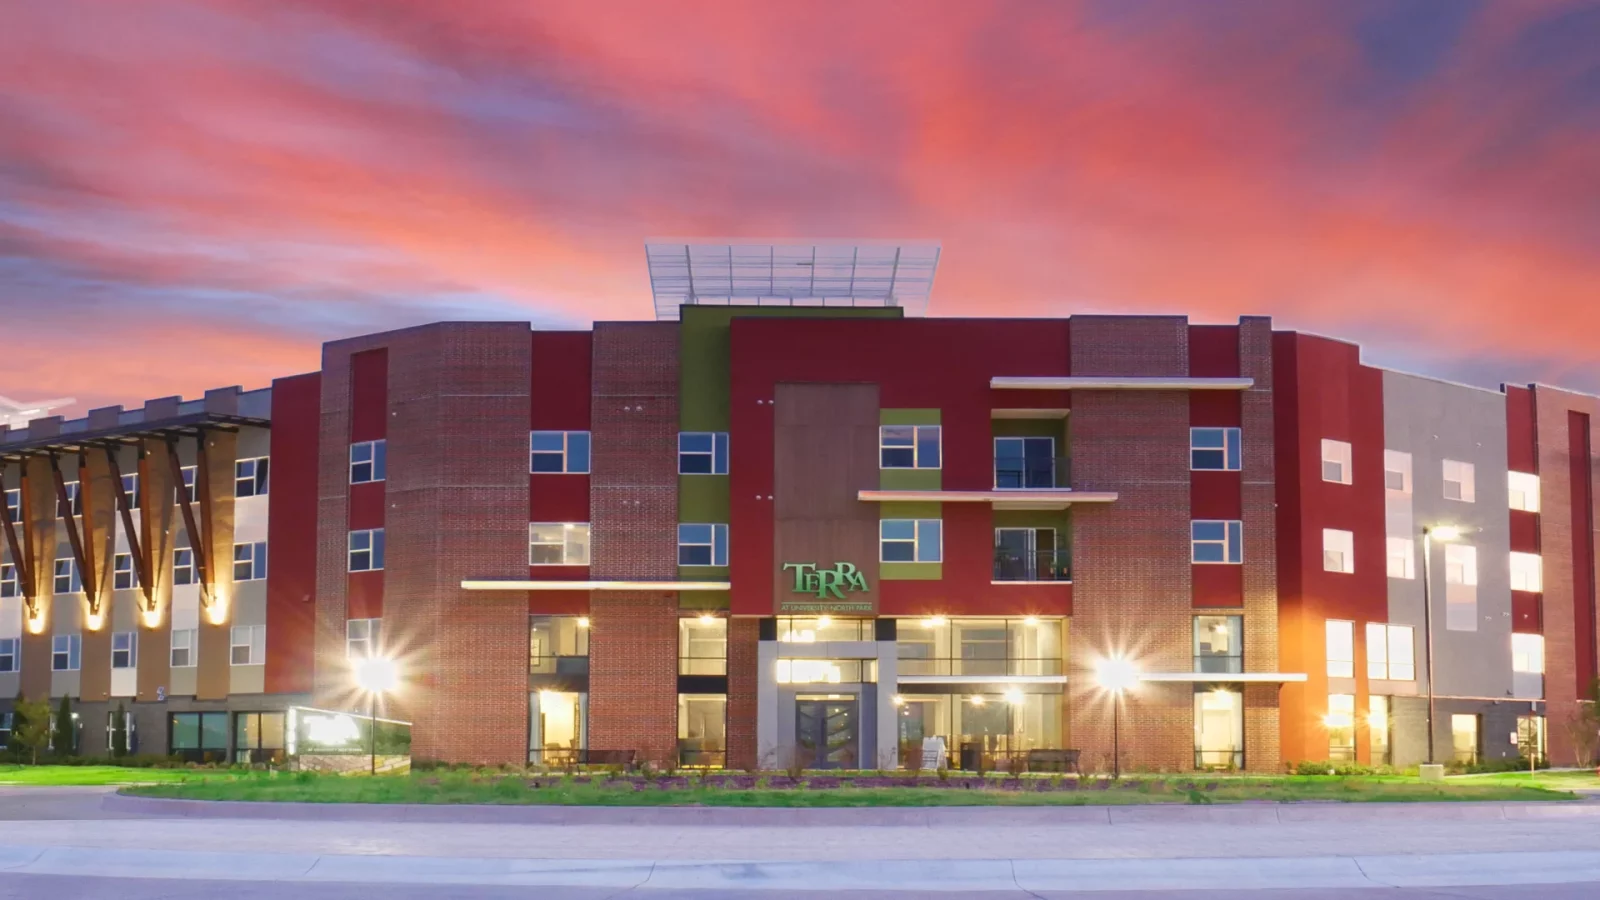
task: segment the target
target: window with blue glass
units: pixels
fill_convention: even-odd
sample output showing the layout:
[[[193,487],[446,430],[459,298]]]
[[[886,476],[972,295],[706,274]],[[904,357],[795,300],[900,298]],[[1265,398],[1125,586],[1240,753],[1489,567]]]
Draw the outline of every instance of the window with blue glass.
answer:
[[[382,570],[384,566],[385,546],[385,536],[384,529],[371,529],[369,530],[357,530],[349,532],[348,555],[348,571],[353,572]]]
[[[904,562],[937,563],[942,561],[942,524],[940,519],[886,519],[880,521],[880,562]]]
[[[587,474],[590,470],[590,431],[532,431],[530,435],[530,473],[541,474]]]
[[[679,474],[728,474],[728,434],[724,432],[681,432],[678,441],[678,452]]]
[[[386,481],[386,440],[378,440],[353,443],[350,447],[350,484],[356,484]]]
[[[728,566],[728,528],[727,524],[702,523],[683,523],[678,526],[678,553],[680,566]]]
[[[1233,427],[1201,427],[1191,429],[1191,470],[1239,471],[1241,467],[1241,429]]]
[[[994,481],[996,489],[1028,489],[1053,488],[1057,486],[1057,462],[1054,439],[1050,437],[1000,437],[994,439],[995,462]]]
[[[880,467],[886,469],[901,468],[936,469],[941,467],[941,427],[936,425],[895,425],[880,427]]]
[[[1191,526],[1192,562],[1198,564],[1238,564],[1242,562],[1242,522],[1235,520],[1193,520]]]

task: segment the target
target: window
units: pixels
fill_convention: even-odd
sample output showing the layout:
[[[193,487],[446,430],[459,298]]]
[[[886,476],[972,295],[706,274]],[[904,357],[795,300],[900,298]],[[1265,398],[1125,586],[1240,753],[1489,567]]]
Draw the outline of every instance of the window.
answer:
[[[590,523],[529,523],[529,565],[568,565],[585,566],[590,564]]]
[[[942,561],[942,522],[938,519],[899,520],[885,519],[880,522],[880,562],[904,562],[937,563]]]
[[[54,574],[53,591],[57,594],[74,593],[82,591],[81,574],[75,559],[71,558],[57,558],[54,564]]]
[[[726,763],[726,716],[727,696],[722,694],[709,695],[681,694],[678,699],[678,760],[680,766],[699,768],[721,768]]]
[[[1443,495],[1445,499],[1467,502],[1474,502],[1475,493],[1473,464],[1447,459],[1443,461]]]
[[[0,713],[0,745],[9,746],[13,727],[13,713],[10,712]]]
[[[1325,624],[1326,658],[1327,662],[1326,671],[1328,677],[1350,678],[1354,677],[1354,648],[1353,644],[1354,622],[1328,619]]]
[[[55,635],[52,639],[52,671],[77,671],[80,667],[81,636],[75,635]]]
[[[0,672],[15,672],[20,671],[20,638],[0,638]]]
[[[248,625],[244,626],[233,626],[230,630],[230,665],[235,666],[260,665],[265,662],[265,625]]]
[[[139,477],[137,473],[121,475],[121,483],[123,495],[129,510],[136,510],[140,508]]]
[[[678,562],[680,566],[728,566],[728,528],[727,524],[686,523],[678,525]]]
[[[197,583],[193,550],[189,548],[174,549],[173,580],[174,585],[188,585]]]
[[[1353,483],[1352,478],[1351,446],[1348,442],[1325,439],[1321,440],[1322,477],[1324,481],[1349,485]]]
[[[267,542],[260,542],[234,544],[234,559],[233,578],[235,582],[239,582],[266,579],[267,573]]]
[[[170,664],[172,668],[185,668],[197,666],[197,629],[174,629],[171,633]]]
[[[1381,695],[1369,695],[1368,721],[1370,756],[1372,765],[1392,765],[1390,733],[1390,697]]]
[[[1520,756],[1526,760],[1544,761],[1546,757],[1546,718],[1542,716],[1518,716],[1517,721],[1517,743]]]
[[[118,590],[125,590],[137,588],[138,584],[137,574],[133,564],[133,556],[129,553],[116,553],[113,558],[113,589]]]
[[[1542,557],[1537,554],[1518,552],[1510,552],[1510,586],[1512,591],[1542,592]]]
[[[910,468],[935,469],[941,467],[941,427],[936,425],[889,425],[880,427],[880,467],[887,469]]]
[[[213,712],[197,713],[169,713],[170,748],[174,753],[192,761],[205,759],[221,761],[226,755],[228,746],[228,714],[224,712]]]
[[[347,658],[356,659],[380,655],[381,619],[377,618],[347,620],[346,648]]]
[[[588,674],[589,624],[588,618],[571,616],[529,616],[529,673],[535,675],[565,675],[574,677]]]
[[[135,669],[137,664],[137,632],[115,632],[112,636],[112,660],[111,664],[113,669]]]
[[[1479,717],[1474,714],[1451,714],[1452,751],[1455,762],[1469,764],[1476,762],[1479,756]]]
[[[269,486],[269,460],[266,456],[258,458],[238,460],[235,464],[235,497],[240,498],[267,495]]]
[[[235,727],[234,762],[241,764],[283,762],[286,741],[286,713],[250,712],[235,714]]]
[[[1387,537],[1387,556],[1388,578],[1415,579],[1414,541],[1407,537]]]
[[[1329,749],[1328,758],[1332,761],[1352,761],[1356,760],[1355,749],[1355,696],[1348,694],[1333,694],[1328,697],[1328,712],[1325,718],[1329,739]]]
[[[197,466],[183,466],[181,470],[183,485],[183,491],[180,495],[175,487],[175,501],[185,500],[190,503],[194,503],[197,498],[196,488],[197,478]]]
[[[383,570],[384,566],[384,529],[350,531],[348,549],[348,569],[352,572]]]
[[[699,617],[679,618],[680,652],[679,675],[727,675],[727,619],[708,615]]]
[[[1333,529],[1323,529],[1324,570],[1329,572],[1344,573],[1354,573],[1353,542],[1353,532]]]
[[[678,438],[678,474],[728,474],[728,434],[724,432],[681,432]]]
[[[1067,553],[1056,550],[1056,531],[1052,528],[995,528],[995,555],[993,573],[993,581],[1070,581],[1070,568]]]
[[[1457,543],[1445,544],[1446,585],[1477,586],[1478,576],[1476,561],[1476,548],[1472,545]]]
[[[350,447],[350,484],[356,484],[386,481],[386,440],[381,440],[353,443]]]
[[[1244,708],[1242,692],[1236,687],[1196,685],[1194,698],[1195,765],[1197,769],[1242,769],[1244,764]]]
[[[1191,550],[1192,562],[1196,564],[1239,564],[1242,560],[1242,523],[1237,520],[1193,520],[1191,524]]]
[[[12,598],[20,595],[20,584],[15,566],[9,563],[0,565],[0,598]]]
[[[1194,617],[1194,671],[1209,673],[1243,673],[1242,658],[1243,647],[1242,636],[1242,616],[1207,615]]]
[[[530,435],[530,472],[544,474],[587,474],[590,470],[590,433],[586,431],[532,431]]]
[[[1000,437],[994,439],[995,467],[995,489],[1024,489],[1053,488],[1057,486],[1058,476],[1054,437]]]
[[[1376,623],[1368,623],[1366,629],[1368,672],[1369,679],[1404,681],[1415,681],[1414,634],[1411,626]]]
[[[1384,453],[1385,467],[1385,489],[1389,492],[1408,494],[1412,493],[1412,459],[1409,453],[1385,449]]]
[[[1519,472],[1508,472],[1509,504],[1511,509],[1536,513],[1540,511],[1540,480],[1538,475]]]
[[[3,494],[4,510],[12,523],[20,523],[22,514],[21,501],[21,489],[6,489]]]
[[[79,481],[66,481],[64,485],[66,497],[65,504],[57,495],[57,518],[64,518],[70,515],[81,515],[82,509]]]
[[[1536,634],[1512,633],[1512,672],[1539,674],[1544,673],[1544,636]]]
[[[1235,427],[1209,428],[1191,428],[1191,470],[1213,470],[1238,471],[1241,467],[1241,430]]]

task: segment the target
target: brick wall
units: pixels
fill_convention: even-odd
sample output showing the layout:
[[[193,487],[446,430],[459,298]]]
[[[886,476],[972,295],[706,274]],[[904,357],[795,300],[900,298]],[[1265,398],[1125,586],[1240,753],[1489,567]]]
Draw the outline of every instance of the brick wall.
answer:
[[[1274,378],[1270,319],[1263,317],[1243,317],[1239,327],[1240,376],[1252,378],[1255,384],[1241,398],[1242,449],[1241,500],[1244,543],[1243,550],[1245,667],[1250,672],[1279,672],[1279,650],[1275,462],[1273,403]],[[1280,765],[1279,710],[1280,687],[1276,685],[1250,685],[1244,690],[1246,767],[1255,771],[1276,771]]]
[[[591,410],[591,576],[597,580],[677,580],[677,533],[678,332],[673,323],[597,323],[594,331]],[[678,597],[671,593],[599,591],[590,596],[589,746],[599,750],[637,750],[641,758],[666,763],[676,758]]]
[[[727,658],[728,685],[727,724],[728,764],[729,768],[754,769],[757,765],[757,697],[758,679],[759,619],[750,617],[729,619]]]

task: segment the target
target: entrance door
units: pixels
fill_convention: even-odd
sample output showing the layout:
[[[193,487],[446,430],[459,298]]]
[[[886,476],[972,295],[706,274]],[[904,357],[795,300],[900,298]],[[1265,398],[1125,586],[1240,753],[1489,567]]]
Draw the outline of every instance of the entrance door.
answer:
[[[855,768],[858,760],[858,722],[857,703],[855,699],[828,699],[799,697],[796,703],[796,727],[797,749],[804,767],[819,769]]]

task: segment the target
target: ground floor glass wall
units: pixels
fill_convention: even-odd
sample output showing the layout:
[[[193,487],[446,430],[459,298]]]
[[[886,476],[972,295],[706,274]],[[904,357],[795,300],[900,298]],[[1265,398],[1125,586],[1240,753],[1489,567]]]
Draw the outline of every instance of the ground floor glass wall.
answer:
[[[904,694],[896,699],[900,759],[902,767],[917,767],[922,761],[924,738],[943,737],[950,767],[969,769],[1000,769],[1036,750],[1062,748],[1063,696],[1059,690],[1046,693],[1025,693],[1015,690],[1001,693],[951,694]]]
[[[709,695],[680,694],[678,698],[678,745],[680,766],[701,768],[720,768],[726,765],[726,719],[727,695]]]
[[[1195,765],[1196,769],[1242,769],[1244,765],[1244,731],[1243,694],[1239,690],[1216,686],[1197,687],[1194,696]]]
[[[530,694],[530,726],[529,761],[536,764],[563,765],[582,762],[582,752],[586,747],[587,719],[587,693],[541,690]]]

